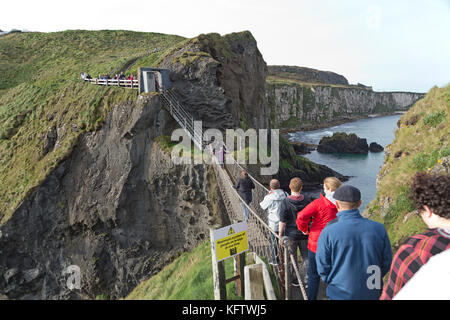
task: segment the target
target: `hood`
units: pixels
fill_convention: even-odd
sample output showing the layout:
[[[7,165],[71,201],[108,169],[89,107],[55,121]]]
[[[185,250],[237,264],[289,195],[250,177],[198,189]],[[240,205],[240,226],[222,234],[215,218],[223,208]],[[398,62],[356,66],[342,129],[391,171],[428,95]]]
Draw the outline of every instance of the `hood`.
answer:
[[[284,191],[280,189],[275,189],[277,190],[271,190],[269,194],[269,198],[272,200],[282,200],[287,197]]]
[[[305,198],[303,194],[302,193],[299,197],[289,196],[287,199],[287,205],[295,212],[297,212],[301,210],[305,207],[304,201],[303,201]]]
[[[335,205],[336,204],[336,200],[334,198],[334,192],[330,192],[332,193],[325,194],[327,195],[325,196],[329,201]]]
[[[325,200],[324,202],[327,206],[331,207],[329,206],[335,206],[335,204],[336,200],[331,196],[333,195],[329,196],[331,195],[324,196],[323,194],[320,194],[320,198],[323,200]]]

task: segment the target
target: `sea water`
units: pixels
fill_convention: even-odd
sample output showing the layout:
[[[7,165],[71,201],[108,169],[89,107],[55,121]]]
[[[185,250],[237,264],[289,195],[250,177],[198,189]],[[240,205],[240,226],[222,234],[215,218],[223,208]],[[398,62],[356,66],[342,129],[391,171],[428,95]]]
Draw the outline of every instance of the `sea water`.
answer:
[[[354,154],[325,154],[315,151],[304,156],[312,161],[316,163],[325,165],[342,174],[351,177],[346,183],[359,188],[362,194],[362,204],[359,211],[363,212],[365,207],[376,197],[376,178],[384,160],[384,152],[374,153],[370,152],[366,155]],[[331,136],[335,132],[355,133],[358,137],[367,139],[367,143],[376,142],[384,147],[390,144],[394,140],[397,123],[402,114],[397,114],[388,116],[368,118],[331,127],[312,131],[299,132],[289,133],[287,138],[291,141],[301,141],[307,143],[318,144],[320,140],[323,136]]]

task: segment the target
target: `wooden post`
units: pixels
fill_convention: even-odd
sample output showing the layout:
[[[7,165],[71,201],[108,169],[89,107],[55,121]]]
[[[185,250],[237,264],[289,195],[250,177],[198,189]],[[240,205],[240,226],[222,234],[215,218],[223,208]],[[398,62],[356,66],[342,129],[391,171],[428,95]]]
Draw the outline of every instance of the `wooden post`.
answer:
[[[213,240],[213,234],[214,230],[210,229],[211,250],[212,262],[213,279],[214,291],[214,296],[215,300],[226,300],[226,283],[225,272],[224,261],[217,262],[215,250],[215,244]]]
[[[235,286],[236,294],[239,296],[245,296],[245,286],[244,275],[244,271],[246,264],[246,252],[243,252],[233,258],[234,262],[234,275],[237,276],[239,275],[239,280],[238,278],[235,282]],[[235,224],[239,222],[238,220],[233,219],[233,224]]]
[[[239,296],[244,296],[245,294],[244,269],[246,265],[246,253],[244,252],[234,257],[234,275],[240,277],[235,281],[236,293]]]
[[[263,271],[262,264],[253,264],[245,267],[245,278],[247,283],[246,286],[245,296],[245,300],[265,300],[264,294],[264,290]]]
[[[282,239],[282,243],[284,250],[284,258],[285,278],[285,300],[290,300],[291,286],[290,271],[290,267],[289,252],[288,247]]]

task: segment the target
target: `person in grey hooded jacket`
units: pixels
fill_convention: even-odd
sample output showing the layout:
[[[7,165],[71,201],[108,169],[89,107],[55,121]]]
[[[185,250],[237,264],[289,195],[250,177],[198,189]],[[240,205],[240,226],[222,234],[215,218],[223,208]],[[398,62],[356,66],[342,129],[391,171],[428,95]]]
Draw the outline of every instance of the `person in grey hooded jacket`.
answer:
[[[280,214],[281,204],[286,197],[287,197],[287,193],[283,191],[280,187],[280,183],[277,179],[270,180],[270,191],[264,198],[260,205],[263,210],[267,210],[268,214],[268,223],[269,227],[273,232],[271,235],[271,247],[272,255],[271,259],[270,264],[277,265],[277,259],[276,261],[277,251],[277,243],[275,235],[273,233],[278,234],[279,228]]]

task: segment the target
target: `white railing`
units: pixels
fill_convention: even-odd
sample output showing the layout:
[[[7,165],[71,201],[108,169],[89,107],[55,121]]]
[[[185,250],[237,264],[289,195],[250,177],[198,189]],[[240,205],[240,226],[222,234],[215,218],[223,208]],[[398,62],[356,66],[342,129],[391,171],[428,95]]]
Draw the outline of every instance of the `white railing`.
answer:
[[[116,79],[103,79],[94,78],[90,79],[83,79],[83,81],[93,84],[108,86],[117,86],[130,88],[134,89],[138,89],[139,87],[139,81],[137,80]]]

